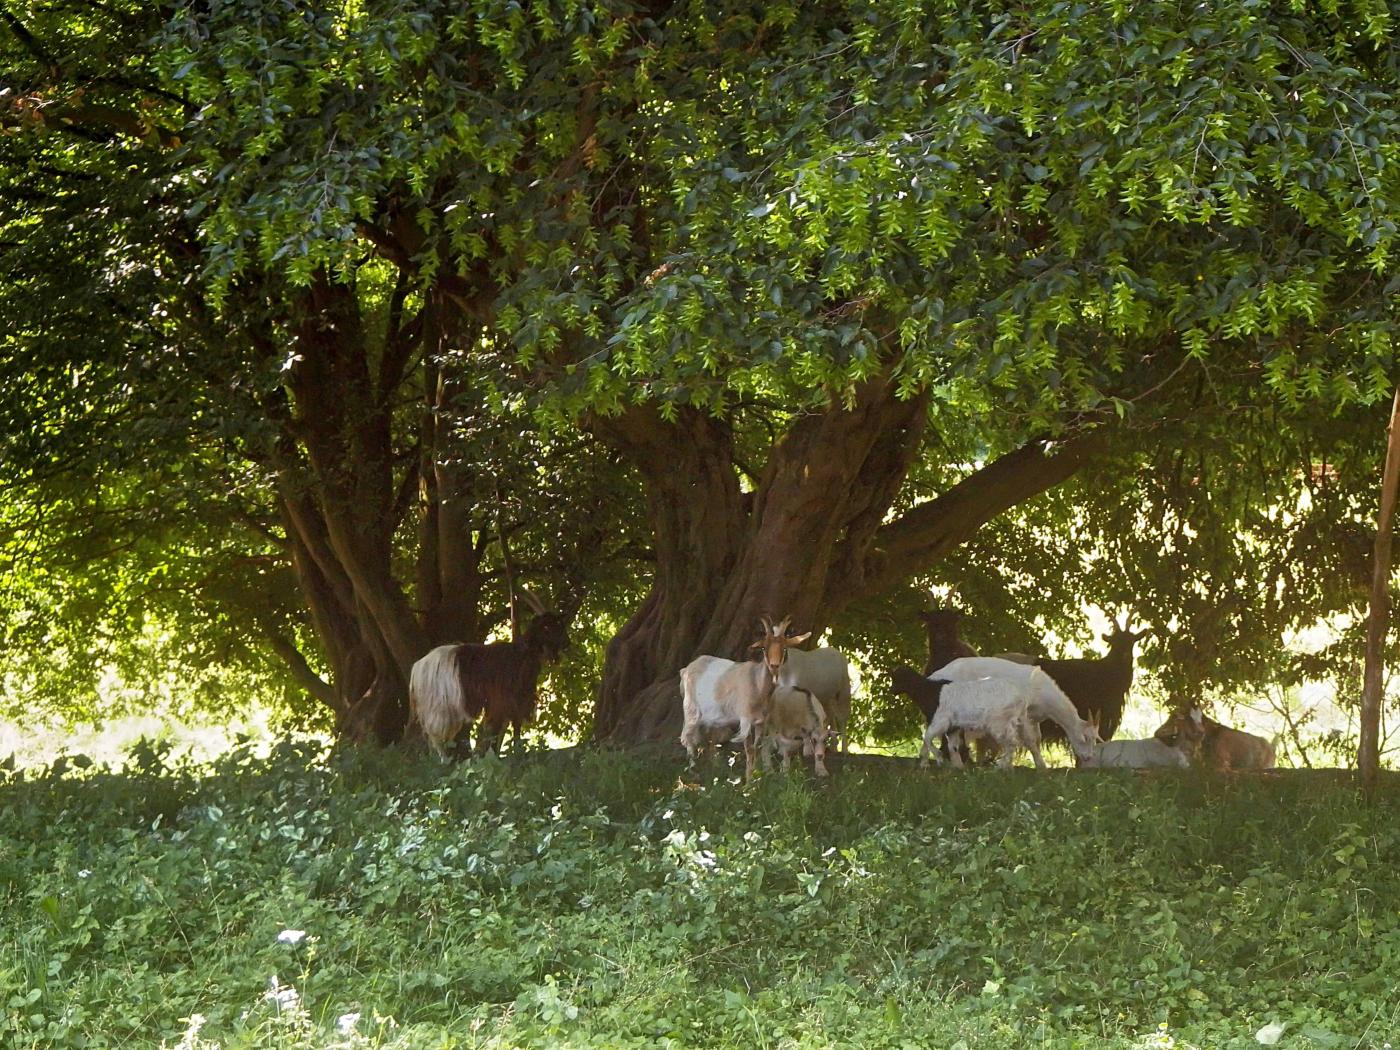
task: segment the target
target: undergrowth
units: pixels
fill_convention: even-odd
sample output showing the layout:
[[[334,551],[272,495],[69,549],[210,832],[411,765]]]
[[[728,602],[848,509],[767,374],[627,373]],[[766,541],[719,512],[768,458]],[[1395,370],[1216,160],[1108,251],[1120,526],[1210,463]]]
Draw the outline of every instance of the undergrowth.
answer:
[[[288,746],[264,760],[238,751],[208,766],[170,765],[153,751],[125,770],[60,768],[9,774],[0,793],[0,1040],[9,1046],[330,1047],[604,1046],[1119,1047],[1385,1047],[1400,1031],[1400,825],[1395,787],[1368,807],[1343,776],[1298,773],[1235,779],[1062,771],[926,773],[892,760],[853,763],[826,782],[775,774],[744,790],[718,769],[685,779],[676,760],[580,750],[447,766],[394,752],[324,754]]]

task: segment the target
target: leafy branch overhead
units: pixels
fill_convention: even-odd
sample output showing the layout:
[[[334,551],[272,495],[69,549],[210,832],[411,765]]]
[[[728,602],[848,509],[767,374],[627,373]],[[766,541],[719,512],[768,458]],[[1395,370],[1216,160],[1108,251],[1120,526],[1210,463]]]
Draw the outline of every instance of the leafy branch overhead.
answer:
[[[84,633],[180,622],[208,653],[266,661],[340,717],[343,730],[392,737],[402,729],[407,668],[433,643],[482,639],[507,622],[515,575],[590,620],[583,649],[558,670],[560,723],[633,738],[670,732],[676,669],[699,652],[732,652],[760,613],[889,646],[906,584],[949,580],[982,597],[987,635],[1079,634],[1084,604],[1140,604],[1180,639],[1150,655],[1175,688],[1247,673],[1227,652],[1277,654],[1285,631],[1355,606],[1341,542],[1363,523],[1373,418],[1394,384],[1400,74],[1387,5],[1032,3],[1017,7],[922,0],[767,5],[750,11],[626,2],[274,4],[261,0],[153,5],[118,0],[100,5],[38,4],[0,17],[0,421],[0,453],[20,467],[5,494],[7,630],[84,667]],[[57,605],[72,611],[73,639],[44,638]],[[93,602],[117,578],[137,601]],[[1183,657],[1216,640],[1210,667]]]

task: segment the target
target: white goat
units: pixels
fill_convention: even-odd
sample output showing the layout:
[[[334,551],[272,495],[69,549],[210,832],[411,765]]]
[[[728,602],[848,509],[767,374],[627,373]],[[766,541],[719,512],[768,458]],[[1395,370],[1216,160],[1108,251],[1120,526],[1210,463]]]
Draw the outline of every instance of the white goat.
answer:
[[[1190,760],[1178,747],[1170,746],[1155,738],[1140,740],[1112,741],[1096,745],[1097,765],[1107,768],[1189,768]]]
[[[851,712],[851,688],[848,663],[842,652],[830,647],[823,647],[810,651],[794,649],[788,653],[788,660],[779,676],[779,685],[808,691],[821,703],[838,741],[838,750],[844,752],[846,744],[846,728]]]
[[[988,677],[1026,684],[1029,688],[1030,717],[1037,723],[1044,720],[1053,721],[1062,728],[1079,765],[1092,766],[1095,762],[1096,733],[1091,725],[1083,720],[1062,689],[1041,668],[995,657],[964,657],[953,660],[928,677],[948,681],[973,681]]]
[[[920,754],[920,766],[926,766],[931,749],[936,754],[938,763],[942,764],[942,755],[934,746],[936,739],[945,735],[954,766],[964,765],[959,752],[962,738],[989,737],[999,746],[998,767],[1009,768],[1017,750],[1022,746],[1030,750],[1037,768],[1044,769],[1045,765],[1039,749],[1040,737],[1038,728],[1030,713],[1032,684],[1001,678],[987,678],[955,682],[941,682],[935,678],[933,684],[942,687],[937,710],[927,724]]]
[[[1000,659],[1019,664],[1028,665],[1036,665],[1042,658],[1028,654],[1013,652],[998,653],[992,658]]]
[[[758,661],[738,662],[712,656],[700,656],[681,671],[684,723],[680,741],[687,751],[689,763],[693,766],[697,749],[709,742],[714,729],[737,728],[732,742],[743,742],[745,753],[745,781],[751,779],[756,750],[770,712],[772,695],[789,648],[808,638],[811,632],[791,637],[785,635],[791,617],[776,626],[764,615],[762,637],[749,647],[761,650]]]
[[[789,771],[792,754],[800,749],[804,755],[811,755],[814,760],[814,773],[818,776],[828,776],[828,771],[825,765],[827,716],[822,704],[813,694],[804,689],[787,687],[780,684],[774,690],[766,727],[764,755],[766,766],[771,760],[772,753],[776,751],[781,755],[783,772]]]

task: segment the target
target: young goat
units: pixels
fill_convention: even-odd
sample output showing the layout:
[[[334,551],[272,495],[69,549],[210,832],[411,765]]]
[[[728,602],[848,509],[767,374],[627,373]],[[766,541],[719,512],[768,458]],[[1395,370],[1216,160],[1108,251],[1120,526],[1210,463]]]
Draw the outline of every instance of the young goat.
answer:
[[[1204,716],[1198,707],[1192,706],[1175,712],[1154,734],[1154,738],[1166,745],[1178,748],[1190,755],[1196,764],[1224,772],[1249,769],[1269,769],[1274,767],[1276,759],[1274,746],[1262,737],[1227,727]]]
[[[766,726],[764,755],[766,768],[775,750],[781,755],[783,772],[789,771],[792,754],[798,750],[813,757],[815,775],[824,777],[829,774],[824,762],[826,750],[827,714],[819,700],[806,689],[789,687],[779,684],[774,690]],[[799,651],[795,650],[789,654],[789,659]]]
[[[925,727],[931,722],[938,709],[944,683],[932,681],[906,665],[896,666],[890,673],[891,687],[895,693],[907,696],[920,711]],[[960,750],[960,758],[964,763],[972,761],[965,744]],[[942,745],[946,754],[947,744]]]
[[[1146,630],[1133,632],[1125,622],[1103,637],[1109,644],[1109,652],[1103,658],[1080,658],[1059,660],[1041,659],[1038,664],[1068,696],[1083,719],[1096,718],[1103,740],[1111,740],[1121,722],[1127,694],[1133,680],[1135,643],[1146,634]],[[1047,734],[1047,739],[1053,739],[1055,735]]]
[[[537,683],[542,664],[557,658],[568,645],[567,628],[570,614],[539,611],[519,642],[473,643],[438,646],[416,661],[411,670],[409,688],[410,718],[418,723],[439,757],[447,760],[446,746],[467,726],[485,713],[486,740],[499,740],[508,724],[518,745],[522,727],[533,719],[538,702]]]
[[[1030,713],[1031,696],[1036,686],[1035,678],[1022,682],[1001,678],[984,678],[969,681],[949,682],[935,679],[930,683],[940,691],[936,709],[925,730],[919,764],[926,767],[935,739],[946,737],[953,764],[960,767],[964,764],[958,750],[963,738],[987,737],[993,740],[1001,751],[996,764],[1001,768],[1009,768],[1019,747],[1028,747],[1038,769],[1046,768],[1039,747],[1040,735]],[[935,751],[939,765],[943,761],[941,752]]]
[[[933,678],[956,681],[972,681],[988,677],[1006,679],[1029,687],[1030,715],[1038,722],[1051,721],[1061,728],[1079,766],[1092,766],[1095,762],[1094,746],[1098,739],[1092,727],[1082,719],[1065,693],[1048,675],[1037,666],[1021,664],[994,657],[958,658],[933,673]]]
[[[792,617],[775,626],[766,614],[762,619],[762,637],[749,647],[760,651],[758,661],[737,662],[713,656],[700,656],[681,671],[684,725],[679,741],[687,750],[688,762],[693,766],[697,749],[708,743],[713,729],[737,729],[732,742],[743,742],[745,754],[745,782],[752,778],[755,753],[770,714],[772,695],[790,648],[808,638],[811,632],[789,637],[786,633]]]
[[[844,752],[846,745],[846,728],[851,714],[851,689],[848,663],[843,654],[831,647],[822,647],[811,651],[792,649],[779,677],[779,686],[803,690],[813,695],[821,704],[828,722],[837,738],[838,750]]]

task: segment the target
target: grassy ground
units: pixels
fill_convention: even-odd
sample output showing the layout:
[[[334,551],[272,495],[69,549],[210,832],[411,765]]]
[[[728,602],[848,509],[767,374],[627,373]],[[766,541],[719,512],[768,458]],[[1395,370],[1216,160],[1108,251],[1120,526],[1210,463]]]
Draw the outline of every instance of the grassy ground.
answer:
[[[854,760],[825,783],[773,774],[747,790],[723,780],[680,782],[674,759],[577,751],[445,767],[393,752],[332,756],[286,748],[266,759],[236,752],[213,765],[170,768],[153,752],[122,774],[91,769],[16,773],[0,789],[0,1043],[11,1046],[360,1047],[542,1046],[1181,1047],[1382,1047],[1400,1035],[1400,783],[1367,807],[1342,774],[1294,773],[1233,778],[1076,771],[929,774],[897,760]]]

